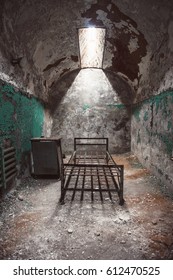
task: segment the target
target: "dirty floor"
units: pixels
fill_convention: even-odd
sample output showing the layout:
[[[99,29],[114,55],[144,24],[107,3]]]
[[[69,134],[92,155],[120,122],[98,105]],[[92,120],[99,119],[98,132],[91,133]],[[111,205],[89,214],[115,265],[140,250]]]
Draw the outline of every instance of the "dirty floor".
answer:
[[[112,260],[129,259],[135,260],[146,259],[173,259],[173,199],[164,186],[160,185],[156,178],[140,165],[136,158],[130,154],[114,156],[117,163],[125,165],[125,176],[124,191],[125,203],[122,207],[118,203],[118,198],[116,194],[111,202],[105,192],[103,204],[97,196],[92,203],[90,196],[84,194],[84,199],[82,203],[77,197],[72,203],[71,199],[71,195],[67,195],[64,206],[59,204],[60,192],[60,182],[55,179],[34,179],[29,176],[22,179],[19,187],[15,190],[10,191],[0,203],[0,259],[59,259],[63,260],[68,259],[96,259],[108,259]]]

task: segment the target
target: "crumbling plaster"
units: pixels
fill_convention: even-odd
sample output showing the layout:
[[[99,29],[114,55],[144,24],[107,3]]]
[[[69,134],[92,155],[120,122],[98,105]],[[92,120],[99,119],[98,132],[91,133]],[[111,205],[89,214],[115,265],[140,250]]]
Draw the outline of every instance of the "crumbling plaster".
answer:
[[[41,137],[43,129],[44,123],[44,106],[40,103],[38,99],[33,96],[32,97],[28,94],[24,92],[18,91],[18,89],[11,85],[5,82],[0,79],[0,146],[5,146],[7,141],[16,148],[16,155],[17,163],[21,163],[23,157],[28,156],[31,148],[31,143],[30,139],[34,137]]]
[[[50,88],[65,74],[79,68],[79,56],[77,32],[77,28],[91,24],[96,26],[104,25],[107,29],[107,33],[106,46],[104,60],[104,69],[108,69],[114,72],[126,77],[127,82],[133,85],[137,101],[158,93],[166,72],[171,71],[172,35],[171,9],[173,5],[171,0],[158,1],[154,0],[150,1],[139,1],[135,0],[123,1],[108,0],[86,1],[81,0],[75,1],[69,0],[61,1],[49,0],[27,1],[17,0],[19,1],[1,0],[1,22],[0,49],[3,55],[5,61],[4,66],[1,72],[9,77],[9,81],[14,81],[18,83],[19,87],[39,97],[48,103]],[[166,86],[170,88],[172,85],[172,81],[167,79]]]
[[[83,135],[97,131],[103,123],[102,116],[106,124],[106,129],[110,137],[114,137],[116,130],[117,139],[119,146],[123,145],[125,151],[130,146],[130,122],[129,111],[125,111],[126,107],[134,103],[143,102],[166,91],[172,92],[173,82],[173,34],[172,30],[173,24],[172,18],[173,2],[168,0],[122,0],[74,0],[40,0],[34,1],[28,0],[22,1],[1,0],[0,19],[0,56],[1,60],[0,71],[0,79],[7,81],[41,99],[46,104],[45,121],[43,132],[44,136],[58,135],[66,125],[66,131],[69,127],[67,138],[72,139],[75,130],[79,136],[81,127],[78,131],[73,123],[78,120],[86,123],[85,130],[81,124]],[[102,96],[106,99],[106,86],[102,87],[97,80],[95,94],[100,93],[100,99],[95,102],[90,95],[93,88],[88,88],[91,104],[80,98],[82,93],[82,85],[73,86],[77,108],[71,108],[71,87],[80,68],[77,27],[92,26],[106,26],[106,39],[103,68],[106,76],[113,89],[109,90],[111,101],[108,108],[103,102]],[[134,152],[139,152],[138,137],[138,124],[132,114],[132,128],[131,133],[132,137],[132,147],[136,142],[137,146]],[[122,119],[126,118],[128,125],[123,121],[122,131],[117,133],[118,121],[117,115]],[[73,119],[68,116],[66,110],[71,110]],[[97,128],[92,123],[92,115],[97,123]],[[62,96],[66,97],[66,106],[62,101]],[[114,142],[112,143],[112,150],[116,151]],[[105,132],[100,130],[100,134],[94,135],[105,135]],[[155,123],[159,116],[155,113]],[[128,138],[125,143],[125,132]],[[145,115],[143,108],[140,113]],[[119,86],[125,83],[125,87]],[[64,119],[64,125],[60,120]],[[164,133],[168,133],[164,127]],[[162,153],[164,159],[164,147]],[[53,123],[53,131],[51,129]]]
[[[168,91],[158,95],[150,98],[136,105],[133,109],[132,119],[131,124],[131,148],[135,155],[136,154],[141,162],[145,166],[154,173],[156,177],[160,179],[163,184],[172,191],[173,189],[173,162],[170,160],[173,155],[173,143],[172,139],[173,131],[173,91]]]
[[[133,99],[133,93],[125,81],[117,75],[112,77],[112,73],[103,72],[101,69],[83,69],[80,71],[74,71],[71,75],[67,75],[60,80],[57,86],[53,91],[52,100],[53,119],[52,134],[53,137],[62,137],[63,150],[67,153],[72,152],[74,137],[109,137],[109,148],[112,153],[121,153],[130,151],[130,113],[128,103],[127,101],[125,106],[122,102],[124,98],[129,100],[129,104],[131,99]],[[109,82],[114,78],[114,84]]]
[[[173,77],[173,1],[167,0],[66,0],[16,0],[0,0],[0,79],[11,84],[20,90],[19,92],[26,92],[44,101],[44,124],[39,132],[45,136],[61,136],[66,140],[63,145],[67,151],[69,144],[75,136],[106,136],[111,138],[110,146],[112,152],[130,150],[130,139],[132,150],[139,158],[142,163],[150,169],[166,184],[171,187],[172,181],[172,163],[170,159],[173,149],[172,142],[172,129],[171,124]],[[106,27],[106,39],[103,66],[104,79],[100,78],[87,84],[74,81],[80,73],[80,63],[77,31],[77,27],[102,26]],[[135,111],[130,110],[135,103]],[[20,95],[14,91],[16,98]],[[106,78],[109,85],[105,84]]]

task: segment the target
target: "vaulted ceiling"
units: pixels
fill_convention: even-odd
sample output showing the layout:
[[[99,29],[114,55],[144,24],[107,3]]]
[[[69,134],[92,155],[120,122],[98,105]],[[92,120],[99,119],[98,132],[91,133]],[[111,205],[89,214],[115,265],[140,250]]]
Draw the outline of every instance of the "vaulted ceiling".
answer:
[[[172,56],[173,50],[173,1],[166,0],[72,0],[1,0],[0,17],[0,78],[5,79],[13,83],[15,82],[17,86],[39,97],[44,101],[48,101],[52,89],[64,75],[68,75],[72,71],[80,68],[79,49],[78,43],[77,28],[93,26],[106,27],[106,40],[103,65],[103,69],[119,76],[127,82],[135,93],[136,97],[136,101],[146,98],[152,94],[156,94],[173,86],[173,72],[172,68],[173,64]]]

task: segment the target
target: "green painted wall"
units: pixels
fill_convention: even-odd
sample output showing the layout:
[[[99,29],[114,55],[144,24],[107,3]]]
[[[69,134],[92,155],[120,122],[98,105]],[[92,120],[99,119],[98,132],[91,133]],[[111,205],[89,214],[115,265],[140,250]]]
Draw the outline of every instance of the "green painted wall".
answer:
[[[41,137],[42,133],[44,118],[44,108],[42,104],[35,98],[31,97],[24,93],[16,90],[12,85],[0,81],[0,143],[2,146],[5,139],[10,139],[15,147],[17,151],[17,159],[19,163],[21,155],[30,151],[31,147],[30,139],[33,137]]]

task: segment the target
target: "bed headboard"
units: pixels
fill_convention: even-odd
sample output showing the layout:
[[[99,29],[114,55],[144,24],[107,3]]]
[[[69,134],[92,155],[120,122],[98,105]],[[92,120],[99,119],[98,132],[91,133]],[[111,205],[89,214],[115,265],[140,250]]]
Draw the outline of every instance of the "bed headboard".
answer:
[[[75,152],[78,148],[78,146],[93,146],[97,147],[99,146],[107,151],[108,151],[108,138],[74,138],[74,150]]]

